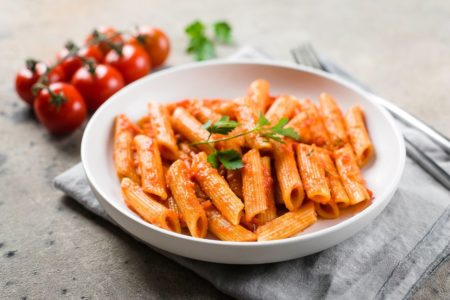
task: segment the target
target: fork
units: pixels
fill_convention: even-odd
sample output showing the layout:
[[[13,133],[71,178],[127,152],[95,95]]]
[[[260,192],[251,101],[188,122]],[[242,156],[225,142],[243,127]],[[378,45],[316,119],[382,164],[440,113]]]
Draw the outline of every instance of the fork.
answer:
[[[448,153],[450,153],[450,141],[445,137],[421,121],[384,99],[371,93],[369,89],[363,84],[335,65],[330,64],[321,59],[311,44],[307,43],[299,46],[291,50],[294,59],[298,64],[338,75],[354,83],[364,89],[374,101],[382,106],[386,109],[397,119],[405,123],[418,129],[425,134]],[[438,165],[426,154],[412,143],[406,136],[404,136],[406,151],[408,155],[426,171],[445,187],[450,191],[450,175]]]

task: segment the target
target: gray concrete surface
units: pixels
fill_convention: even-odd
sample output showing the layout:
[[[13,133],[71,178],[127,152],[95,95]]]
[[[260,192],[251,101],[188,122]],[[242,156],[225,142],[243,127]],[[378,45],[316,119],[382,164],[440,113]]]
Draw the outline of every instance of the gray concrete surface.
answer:
[[[150,250],[111,225],[95,217],[51,187],[50,182],[53,177],[79,161],[79,149],[82,130],[66,138],[56,138],[49,136],[15,95],[12,83],[15,72],[29,56],[49,60],[69,37],[79,41],[96,25],[109,24],[121,28],[131,28],[136,24],[152,24],[164,28],[172,38],[173,48],[169,64],[180,64],[192,60],[183,52],[186,42],[182,29],[189,22],[197,18],[210,22],[220,19],[228,19],[235,28],[235,45],[219,49],[219,53],[224,56],[235,50],[239,45],[250,44],[260,47],[274,57],[290,60],[289,50],[303,40],[311,40],[320,51],[341,64],[380,94],[422,118],[449,136],[450,104],[449,98],[450,64],[450,1],[366,1],[349,0],[331,1],[167,1],[162,0],[140,1],[71,0],[52,1],[0,0],[0,149],[0,299],[55,299],[59,298],[86,299],[112,298],[117,299],[187,299],[227,298],[203,279]],[[447,258],[412,298],[418,299],[448,299],[450,294],[450,262]],[[166,272],[158,274],[152,271],[166,265]]]

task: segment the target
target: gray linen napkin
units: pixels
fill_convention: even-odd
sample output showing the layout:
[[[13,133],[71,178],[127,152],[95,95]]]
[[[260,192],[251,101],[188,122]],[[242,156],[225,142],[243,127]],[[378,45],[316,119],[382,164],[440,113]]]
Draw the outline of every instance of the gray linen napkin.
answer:
[[[406,162],[406,168],[398,189],[388,207],[369,225],[353,237],[331,248],[316,254],[286,262],[248,266],[217,264],[198,261],[177,256],[154,249],[193,271],[210,282],[221,291],[237,298],[252,299],[401,299],[410,296],[450,253],[450,193],[424,171],[414,162],[408,158]],[[90,189],[82,167],[81,162],[54,179],[55,186],[94,213],[111,221],[95,198]],[[443,168],[450,172],[450,158],[418,131],[402,126],[402,131]],[[235,59],[263,60],[269,57],[250,47],[244,47],[231,57]]]

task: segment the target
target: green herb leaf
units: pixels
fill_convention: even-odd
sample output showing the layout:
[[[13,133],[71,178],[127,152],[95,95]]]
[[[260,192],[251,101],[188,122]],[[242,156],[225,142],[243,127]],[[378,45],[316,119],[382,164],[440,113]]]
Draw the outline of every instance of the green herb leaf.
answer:
[[[277,134],[273,132],[265,132],[267,133],[263,133],[260,135],[267,139],[270,139],[276,141],[280,143],[285,143],[281,137]]]
[[[202,125],[202,126],[204,129],[208,129],[212,124],[212,122],[213,121],[209,120]]]
[[[219,160],[226,169],[233,170],[242,168],[243,166],[242,158],[240,153],[234,150],[222,150],[224,151],[219,151],[217,154]]]
[[[269,121],[261,111],[259,114],[259,115],[257,123],[258,126],[261,126],[270,125],[270,122]]]
[[[207,157],[207,161],[210,163],[212,167],[217,169],[218,167],[218,153],[219,152],[215,151],[214,152],[208,155]]]
[[[231,121],[228,116],[223,116],[218,121],[214,123],[209,125],[206,129],[209,133],[227,134],[237,127],[239,123],[235,121]]]
[[[215,38],[218,42],[222,43],[227,44],[231,42],[231,36],[232,28],[227,22],[221,21],[218,22],[214,23],[214,30]]]
[[[186,34],[190,37],[193,38],[193,37],[204,36],[205,27],[203,23],[198,20],[197,20],[187,25],[187,27],[185,29]]]
[[[281,118],[277,124],[272,127],[271,128],[271,129],[273,132],[283,136],[288,137],[294,140],[298,141],[300,138],[300,137],[296,131],[292,128],[291,127],[285,128],[285,126],[288,122],[288,119],[286,118]]]

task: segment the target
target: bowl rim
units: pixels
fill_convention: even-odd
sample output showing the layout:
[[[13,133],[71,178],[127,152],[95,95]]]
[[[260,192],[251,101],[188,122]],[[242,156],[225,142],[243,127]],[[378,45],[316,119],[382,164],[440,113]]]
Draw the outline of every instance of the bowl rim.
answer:
[[[84,171],[90,184],[96,191],[98,195],[112,207],[127,218],[142,225],[151,230],[155,230],[166,235],[189,242],[200,243],[229,247],[240,247],[244,248],[258,246],[285,245],[318,238],[334,232],[339,231],[358,222],[361,218],[366,218],[381,205],[387,206],[391,199],[393,194],[397,188],[405,167],[406,155],[404,140],[399,128],[395,123],[393,117],[382,107],[365,91],[355,84],[335,75],[306,66],[302,66],[289,62],[285,62],[261,60],[252,61],[246,60],[214,60],[203,62],[194,62],[178,66],[171,67],[146,76],[128,85],[112,96],[93,114],[88,123],[82,136],[81,149],[81,159]],[[198,238],[187,235],[166,230],[145,221],[125,207],[119,207],[112,201],[110,201],[101,187],[96,181],[92,166],[87,163],[87,158],[90,152],[89,149],[91,147],[86,141],[101,115],[131,89],[145,84],[149,80],[180,71],[185,70],[223,65],[254,65],[285,68],[308,73],[334,81],[358,94],[376,107],[388,122],[396,138],[399,159],[390,182],[386,187],[381,194],[377,195],[377,200],[360,212],[343,221],[326,228],[316,231],[284,239],[267,241],[241,242],[215,240],[203,238]],[[103,206],[102,201],[98,202]]]

